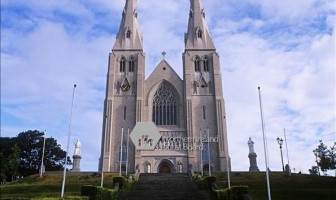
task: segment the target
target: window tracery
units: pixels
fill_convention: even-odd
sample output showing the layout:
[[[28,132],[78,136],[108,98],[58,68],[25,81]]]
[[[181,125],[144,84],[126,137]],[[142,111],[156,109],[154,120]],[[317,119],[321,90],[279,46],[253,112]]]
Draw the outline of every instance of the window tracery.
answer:
[[[123,142],[122,147],[120,145],[119,150],[119,161],[122,162],[127,160],[127,146],[126,142]]]
[[[158,89],[155,93],[153,99],[152,121],[157,125],[177,125],[177,98],[176,94],[174,90],[168,83],[164,82],[162,82]]]

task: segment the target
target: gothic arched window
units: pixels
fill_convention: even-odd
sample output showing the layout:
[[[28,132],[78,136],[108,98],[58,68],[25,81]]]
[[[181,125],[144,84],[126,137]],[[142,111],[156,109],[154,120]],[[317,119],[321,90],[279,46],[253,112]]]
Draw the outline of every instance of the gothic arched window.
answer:
[[[202,38],[202,31],[203,30],[199,29],[197,31],[197,38]]]
[[[173,89],[171,85],[164,81],[160,84],[159,88],[155,93],[153,99],[152,121],[157,125],[177,125],[177,98],[175,90]]]
[[[203,147],[202,152],[202,161],[208,161],[209,159],[209,152],[207,148],[208,147],[208,143],[204,142],[203,144],[202,142]]]
[[[120,145],[119,150],[119,161],[120,161],[122,162],[127,160],[127,145],[124,141],[122,147]]]
[[[199,72],[200,70],[200,58],[197,56],[194,61],[195,72]]]
[[[203,62],[204,72],[208,72],[209,70],[209,61],[207,57],[206,56],[203,60]]]
[[[125,57],[122,57],[120,61],[120,72],[125,72],[126,61]]]
[[[129,72],[134,72],[135,68],[135,60],[132,56],[129,61]]]
[[[126,32],[126,38],[130,38],[131,36],[131,32],[132,31],[128,30]]]

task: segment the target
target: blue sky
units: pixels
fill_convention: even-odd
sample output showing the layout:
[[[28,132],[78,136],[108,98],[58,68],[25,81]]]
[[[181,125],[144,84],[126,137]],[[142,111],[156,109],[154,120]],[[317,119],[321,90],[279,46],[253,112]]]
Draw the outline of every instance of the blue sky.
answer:
[[[254,140],[259,168],[265,170],[257,86],[261,86],[266,127],[271,170],[281,170],[281,162],[279,148],[275,138],[283,136],[283,129],[286,129],[291,167],[306,174],[314,162],[313,150],[321,139],[330,146],[336,139],[335,50],[335,2],[331,0],[285,0],[281,1],[261,0],[203,0],[210,31],[221,60],[221,66],[228,130],[229,146],[232,162],[232,169],[236,171],[247,171],[249,166],[247,141],[250,136]],[[114,43],[125,1],[119,0],[51,0],[47,1],[35,0],[1,0],[1,137],[12,137],[23,131],[31,129],[46,130],[49,137],[56,138],[65,150],[73,84],[77,84],[73,117],[70,154],[73,154],[75,140],[80,139],[82,143],[82,171],[97,171],[101,139],[101,134],[108,56]],[[166,59],[182,78],[182,53],[184,49],[184,34],[187,29],[189,6],[189,0],[168,0],[163,2],[155,0],[138,0],[138,15],[144,38],[144,49],[146,53],[146,77],[150,74],[162,58],[161,52],[166,51]]]

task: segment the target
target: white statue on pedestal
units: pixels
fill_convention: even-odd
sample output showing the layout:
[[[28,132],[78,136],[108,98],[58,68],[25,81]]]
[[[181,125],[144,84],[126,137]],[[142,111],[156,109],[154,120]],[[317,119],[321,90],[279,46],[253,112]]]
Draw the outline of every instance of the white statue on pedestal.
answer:
[[[74,155],[79,156],[81,155],[81,149],[80,151],[81,145],[81,144],[79,140],[77,140],[77,142],[75,144],[75,148]]]
[[[251,139],[251,136],[248,141],[249,151],[250,154],[255,153],[254,150],[254,143]]]

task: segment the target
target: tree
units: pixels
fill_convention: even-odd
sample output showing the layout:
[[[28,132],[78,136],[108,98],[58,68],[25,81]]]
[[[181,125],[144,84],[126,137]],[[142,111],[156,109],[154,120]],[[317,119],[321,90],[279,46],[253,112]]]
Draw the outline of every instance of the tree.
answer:
[[[7,171],[8,171],[7,167],[7,163],[6,158],[2,152],[0,154],[0,179],[1,183],[2,181],[7,179]]]
[[[336,142],[334,142],[333,146],[330,147],[329,154],[330,159],[331,163],[330,170],[335,170],[335,177],[336,175]]]
[[[41,166],[41,160],[43,148],[44,133],[36,130],[34,131],[29,130],[25,132],[20,133],[17,137],[17,142],[22,151],[20,167],[20,171],[24,176],[38,173]],[[46,138],[44,163],[46,171],[61,171],[63,168],[66,152],[61,149],[61,147],[54,138]],[[67,159],[67,164],[72,164],[69,156]]]
[[[16,174],[17,174],[20,163],[20,151],[21,151],[17,144],[15,144],[14,147],[11,148],[12,152],[8,159],[8,168],[10,175],[11,173],[12,181],[15,180]]]
[[[331,170],[336,168],[335,165],[335,145],[336,141],[334,144],[330,149],[324,144],[322,140],[320,140],[319,143],[318,147],[313,151],[317,159],[317,165],[322,169],[320,170],[325,173],[328,171],[326,170]]]
[[[9,168],[9,164],[8,159],[12,153],[12,148],[15,144],[14,140],[11,138],[7,137],[3,137],[1,138],[0,139],[0,173],[1,181],[5,181],[4,180],[8,181],[12,180],[10,178],[11,176]]]
[[[317,177],[318,173],[318,166],[312,166],[310,170],[309,168],[309,173],[312,175],[316,175]]]
[[[29,131],[22,132],[17,135],[17,137],[9,138],[0,138],[1,148],[1,152],[4,152],[2,156],[7,160],[10,159],[11,152],[12,152],[11,148],[16,144],[21,151],[20,158],[19,166],[17,171],[20,175],[25,176],[38,173],[41,166],[41,160],[43,148],[44,133],[36,130],[27,130]],[[62,171],[65,160],[66,153],[57,142],[54,138],[46,138],[45,149],[44,163],[46,171]],[[4,171],[7,178],[11,174],[9,171],[9,164],[4,166],[0,166],[1,172]],[[71,165],[72,163],[69,156],[67,158],[67,164]]]

